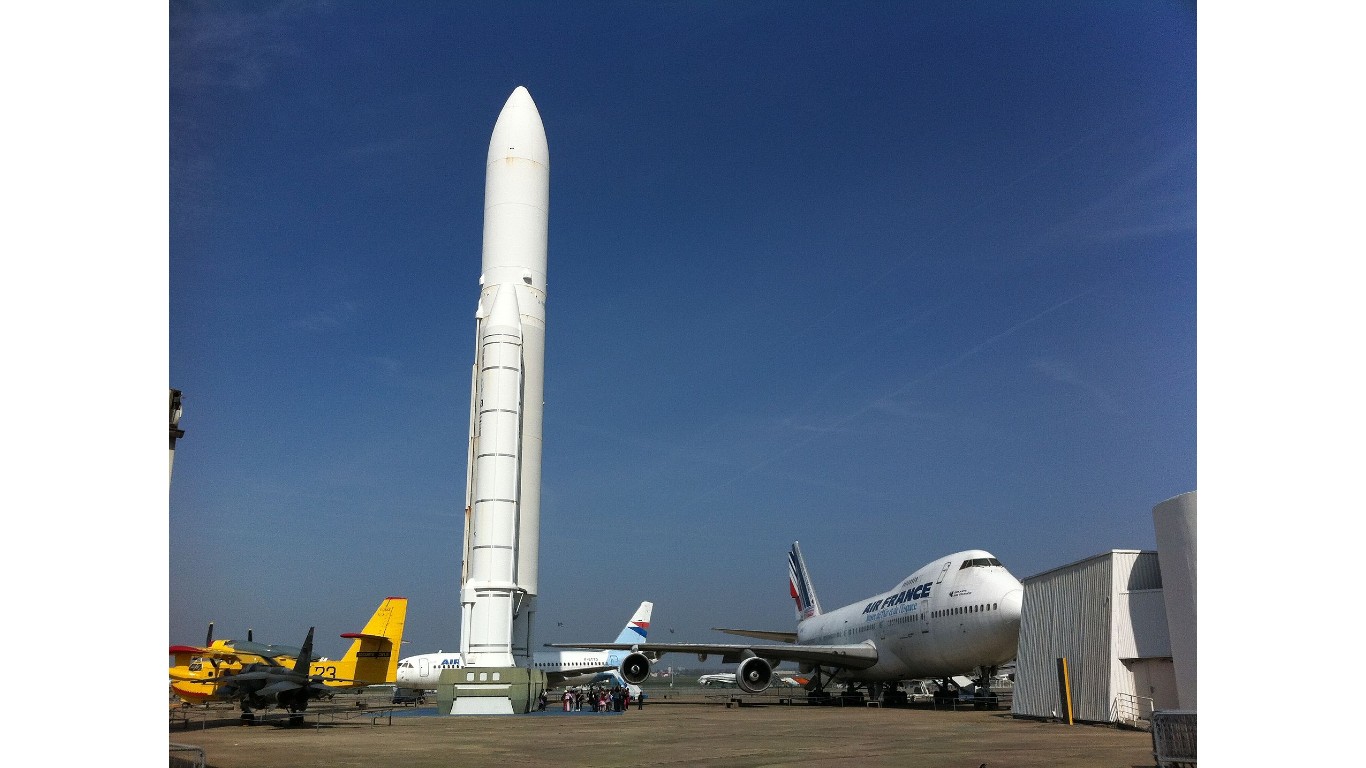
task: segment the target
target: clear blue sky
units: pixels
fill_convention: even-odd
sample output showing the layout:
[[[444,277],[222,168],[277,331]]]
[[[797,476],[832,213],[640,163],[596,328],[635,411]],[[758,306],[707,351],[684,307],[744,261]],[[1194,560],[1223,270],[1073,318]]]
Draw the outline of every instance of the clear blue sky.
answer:
[[[791,627],[784,550],[800,539],[821,600],[831,608],[864,597],[951,550],[987,548],[1022,578],[1112,548],[1153,548],[1152,506],[1196,487],[1196,19],[1191,3],[299,3],[172,3],[170,17],[169,384],[185,393],[169,513],[169,640],[198,643],[211,620],[220,635],[297,642],[315,624],[323,651],[337,653],[384,595],[410,598],[406,653],[458,647],[458,591],[473,320],[479,274],[485,153],[493,121],[513,87],[526,85],[544,118],[552,159],[539,637],[542,641],[609,640],[641,599],[655,601],[654,637],[711,640],[710,626]]]

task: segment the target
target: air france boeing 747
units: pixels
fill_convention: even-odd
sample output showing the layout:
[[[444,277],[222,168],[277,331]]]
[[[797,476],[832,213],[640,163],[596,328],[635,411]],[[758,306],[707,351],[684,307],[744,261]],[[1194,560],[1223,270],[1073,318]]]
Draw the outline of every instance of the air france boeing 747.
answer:
[[[628,682],[639,683],[649,675],[651,656],[671,652],[721,656],[725,663],[737,663],[736,684],[747,693],[763,692],[774,680],[773,667],[786,660],[799,663],[802,674],[810,674],[809,696],[827,698],[825,684],[831,681],[843,682],[851,693],[866,685],[871,696],[880,692],[888,703],[905,702],[900,682],[924,678],[944,679],[940,692],[949,696],[948,679],[978,671],[978,694],[987,697],[987,684],[998,666],[1016,658],[1023,586],[991,553],[977,549],[957,552],[928,563],[886,591],[829,612],[823,612],[807,574],[798,542],[794,542],[788,557],[790,593],[796,604],[796,632],[715,628],[722,632],[784,644],[622,643],[610,645],[548,644],[559,648],[601,648],[631,651],[621,662],[622,675]]]

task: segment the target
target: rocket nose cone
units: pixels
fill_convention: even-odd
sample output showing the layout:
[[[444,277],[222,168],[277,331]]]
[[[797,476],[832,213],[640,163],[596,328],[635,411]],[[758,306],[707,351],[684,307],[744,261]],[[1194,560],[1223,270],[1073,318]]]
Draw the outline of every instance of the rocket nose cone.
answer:
[[[495,160],[513,157],[524,158],[549,166],[548,147],[543,124],[538,110],[525,86],[518,86],[508,98],[496,121],[489,145],[488,161],[492,164]]]
[[[526,107],[535,110],[536,108],[534,102],[525,86],[518,85],[514,90],[505,103],[505,109],[509,106]]]

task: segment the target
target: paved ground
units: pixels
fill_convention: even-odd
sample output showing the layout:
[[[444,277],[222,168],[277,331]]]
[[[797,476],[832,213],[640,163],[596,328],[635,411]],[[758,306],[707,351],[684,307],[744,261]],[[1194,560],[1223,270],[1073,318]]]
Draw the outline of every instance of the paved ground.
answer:
[[[472,766],[593,766],[713,766],[731,768],[766,766],[912,766],[923,768],[1121,768],[1153,765],[1149,732],[1014,719],[1006,712],[753,705],[728,708],[716,698],[681,697],[618,714],[552,712],[498,717],[416,717],[411,709],[373,724],[371,715],[343,711],[335,718],[310,714],[307,726],[288,729],[276,721],[248,727],[238,724],[234,712],[224,710],[214,719],[193,715],[188,728],[173,723],[169,742],[201,747],[211,768],[331,768],[399,766],[417,768]]]

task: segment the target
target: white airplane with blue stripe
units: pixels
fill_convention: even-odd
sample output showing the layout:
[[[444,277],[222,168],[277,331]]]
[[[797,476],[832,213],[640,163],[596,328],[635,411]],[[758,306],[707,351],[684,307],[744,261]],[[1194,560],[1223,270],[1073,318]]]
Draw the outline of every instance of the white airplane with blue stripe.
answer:
[[[602,650],[605,646],[588,650],[546,651],[533,653],[533,668],[546,672],[548,687],[589,683],[624,671],[622,665],[630,654],[620,650]],[[443,670],[462,668],[460,653],[438,652],[407,657],[399,660],[396,675],[396,684],[399,689],[418,691],[434,689]],[[653,602],[646,601],[641,604],[611,645],[628,647],[646,641],[653,607]]]
[[[989,551],[969,550],[950,554],[924,565],[890,589],[834,610],[823,613],[796,541],[788,554],[789,592],[796,605],[796,632],[715,628],[723,632],[782,644],[628,643],[604,647],[630,653],[621,660],[621,674],[626,681],[637,684],[648,676],[653,657],[670,652],[697,654],[699,661],[718,654],[724,663],[736,663],[735,682],[744,692],[761,693],[775,680],[773,668],[783,662],[797,662],[801,675],[809,675],[808,692],[814,698],[830,698],[824,687],[831,681],[843,682],[846,694],[862,695],[860,688],[888,703],[905,703],[901,684],[914,679],[941,679],[940,696],[953,696],[953,678],[975,676],[982,705],[992,705],[988,685],[997,668],[1017,656],[1023,586]],[[585,645],[549,644],[561,648],[581,648]]]

